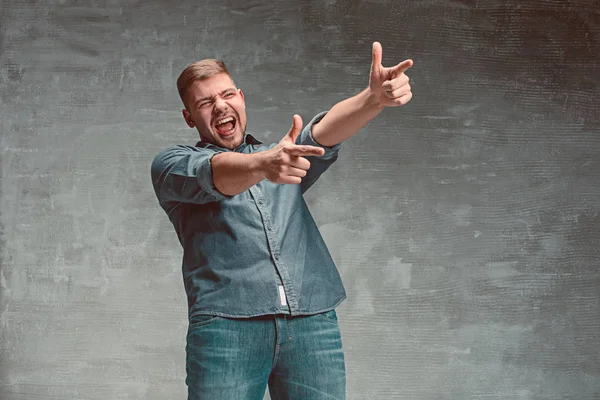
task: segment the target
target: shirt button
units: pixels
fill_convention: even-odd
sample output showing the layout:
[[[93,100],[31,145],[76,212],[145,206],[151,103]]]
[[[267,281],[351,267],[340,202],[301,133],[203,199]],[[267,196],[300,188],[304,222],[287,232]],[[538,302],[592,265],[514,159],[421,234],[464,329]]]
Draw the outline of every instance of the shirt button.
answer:
[[[264,200],[260,199],[258,201],[259,206],[260,205],[264,205]]]
[[[272,226],[268,225],[267,228],[268,231],[272,231],[273,230]]]

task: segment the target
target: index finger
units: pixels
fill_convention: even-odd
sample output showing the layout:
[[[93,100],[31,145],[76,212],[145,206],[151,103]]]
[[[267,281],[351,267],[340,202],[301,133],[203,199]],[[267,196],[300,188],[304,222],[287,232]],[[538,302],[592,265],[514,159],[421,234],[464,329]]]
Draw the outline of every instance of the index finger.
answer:
[[[393,72],[396,74],[401,74],[403,73],[411,67],[413,66],[413,61],[412,59],[408,59],[398,64],[394,67],[393,68]]]
[[[286,147],[285,150],[288,154],[296,156],[320,156],[324,154],[324,149],[320,147],[313,146],[307,145],[291,145],[293,146]]]

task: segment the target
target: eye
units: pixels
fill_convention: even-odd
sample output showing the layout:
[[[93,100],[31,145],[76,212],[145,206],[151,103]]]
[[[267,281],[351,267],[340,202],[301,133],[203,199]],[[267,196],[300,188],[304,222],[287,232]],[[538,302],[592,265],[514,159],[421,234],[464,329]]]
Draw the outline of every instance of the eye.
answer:
[[[233,92],[230,92],[226,93],[224,97],[226,98],[230,98],[234,96],[236,94]]]
[[[209,101],[205,101],[200,103],[199,102],[198,108],[203,108],[211,104],[211,102]]]

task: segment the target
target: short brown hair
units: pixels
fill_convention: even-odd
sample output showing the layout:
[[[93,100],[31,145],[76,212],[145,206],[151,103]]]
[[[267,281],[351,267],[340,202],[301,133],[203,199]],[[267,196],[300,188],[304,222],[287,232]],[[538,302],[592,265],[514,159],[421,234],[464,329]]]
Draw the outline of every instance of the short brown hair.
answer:
[[[185,103],[185,98],[188,88],[195,82],[204,80],[220,73],[225,73],[230,76],[229,72],[224,62],[216,59],[203,59],[205,60],[196,61],[185,68],[177,80],[177,88],[181,99],[185,106],[187,107]]]

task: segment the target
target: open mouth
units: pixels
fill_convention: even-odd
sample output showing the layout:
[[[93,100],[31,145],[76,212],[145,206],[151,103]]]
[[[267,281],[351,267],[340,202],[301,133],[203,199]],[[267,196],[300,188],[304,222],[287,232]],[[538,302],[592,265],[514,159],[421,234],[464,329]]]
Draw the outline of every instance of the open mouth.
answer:
[[[220,135],[225,136],[231,135],[234,131],[236,127],[236,122],[235,118],[234,118],[230,116],[216,121],[215,128]]]

